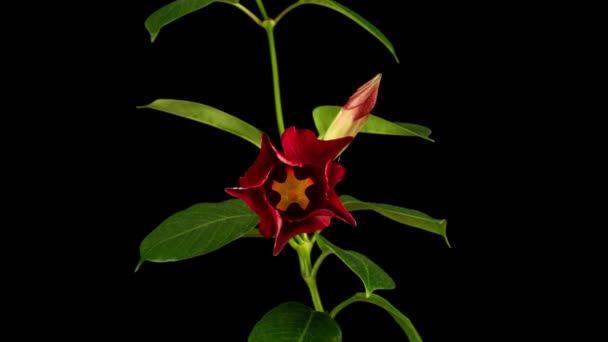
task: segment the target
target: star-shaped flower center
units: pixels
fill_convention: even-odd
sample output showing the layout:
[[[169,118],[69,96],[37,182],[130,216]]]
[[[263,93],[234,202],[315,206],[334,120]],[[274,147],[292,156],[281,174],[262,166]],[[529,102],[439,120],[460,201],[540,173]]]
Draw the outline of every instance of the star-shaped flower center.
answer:
[[[282,211],[286,211],[289,206],[293,203],[297,203],[303,211],[308,207],[310,201],[308,197],[306,196],[305,191],[308,187],[314,184],[313,180],[309,177],[302,180],[296,178],[293,167],[286,167],[287,176],[284,182],[273,181],[272,189],[281,195],[280,200],[276,206],[276,208]]]

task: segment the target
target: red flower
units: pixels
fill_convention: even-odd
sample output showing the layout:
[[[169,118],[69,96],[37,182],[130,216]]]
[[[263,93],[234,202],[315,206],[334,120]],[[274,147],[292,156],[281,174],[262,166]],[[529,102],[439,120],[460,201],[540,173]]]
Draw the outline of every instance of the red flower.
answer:
[[[319,140],[312,131],[290,127],[282,135],[283,154],[275,148],[266,134],[262,135],[261,150],[255,162],[239,180],[240,187],[226,188],[227,193],[243,200],[260,217],[259,230],[264,237],[275,237],[273,255],[277,256],[291,238],[301,233],[311,233],[326,228],[330,223],[331,218],[336,218],[356,226],[355,220],[343,206],[334,190],[335,185],[343,179],[345,171],[343,166],[334,160],[337,154],[351,142],[353,138],[348,137],[332,140]]]

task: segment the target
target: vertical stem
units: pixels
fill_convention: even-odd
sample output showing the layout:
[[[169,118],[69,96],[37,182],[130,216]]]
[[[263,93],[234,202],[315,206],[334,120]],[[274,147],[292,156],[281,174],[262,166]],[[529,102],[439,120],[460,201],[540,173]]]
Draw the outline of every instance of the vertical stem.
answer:
[[[315,311],[324,312],[323,306],[321,300],[317,286],[316,281],[316,275],[313,271],[311,260],[311,252],[313,243],[307,240],[302,243],[294,247],[296,250],[298,255],[300,266],[302,276],[309,289],[314,307]]]
[[[316,280],[314,276],[309,277],[311,278],[306,278],[304,279],[309,288],[311,295],[315,311],[324,312],[320,297],[319,292],[317,288]]]
[[[284,124],[280,91],[277,56],[274,33],[275,22],[271,19],[265,19],[262,24],[267,34],[269,44],[271,61],[274,94],[275,110],[277,125],[278,125],[279,135],[282,135],[284,129]]]
[[[234,5],[241,10],[266,30],[269,45],[271,62],[273,85],[274,92],[275,112],[277,124],[279,132],[279,136],[281,136],[284,130],[284,122],[282,110],[282,105],[281,101],[277,59],[275,39],[274,36],[274,28],[276,25],[276,21],[268,17],[266,10],[263,4],[262,0],[256,0],[257,5],[262,15],[263,20],[261,21],[250,11],[239,3]]]
[[[264,20],[268,18],[268,16],[264,6],[262,0],[256,0],[256,3],[262,15],[262,17]]]

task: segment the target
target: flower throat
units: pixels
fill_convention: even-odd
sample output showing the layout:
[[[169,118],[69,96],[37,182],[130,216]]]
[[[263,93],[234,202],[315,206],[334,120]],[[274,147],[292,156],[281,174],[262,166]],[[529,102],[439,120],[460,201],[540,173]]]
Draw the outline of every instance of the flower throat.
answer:
[[[276,208],[282,211],[286,211],[289,206],[293,203],[297,203],[302,210],[306,210],[311,200],[306,196],[305,192],[308,187],[314,184],[314,181],[309,177],[301,180],[296,177],[293,167],[289,166],[286,169],[287,176],[284,182],[273,181],[271,189],[278,193],[280,196],[280,201],[277,203]]]

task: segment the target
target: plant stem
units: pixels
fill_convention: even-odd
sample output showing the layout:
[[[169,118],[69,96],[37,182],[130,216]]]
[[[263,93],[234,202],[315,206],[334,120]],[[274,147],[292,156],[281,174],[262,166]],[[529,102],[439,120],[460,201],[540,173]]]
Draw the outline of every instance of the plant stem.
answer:
[[[276,24],[289,12],[295,8],[303,4],[303,3],[301,0],[297,2],[292,4],[283,10],[275,19],[275,24]]]
[[[316,276],[321,265],[325,258],[330,255],[334,253],[333,252],[327,251],[328,252],[323,252],[316,260],[312,269],[312,274],[316,279]]]
[[[262,17],[264,20],[268,19],[268,16],[264,6],[262,0],[256,0],[256,3],[262,15]]]
[[[313,272],[313,269],[311,261],[311,252],[313,245],[312,241],[306,240],[304,242],[296,246],[292,245],[296,251],[298,255],[300,266],[302,276],[309,289],[314,307],[315,311],[324,312],[323,306],[320,297],[316,282],[316,272]]]
[[[274,28],[276,24],[274,20],[270,19],[267,19],[262,22],[262,26],[263,26],[267,34],[269,44],[271,61],[272,74],[274,94],[275,109],[276,119],[278,127],[280,137],[285,129],[284,124],[280,91],[277,56],[274,33]]]
[[[310,277],[304,279],[309,288],[315,310],[320,312],[324,312],[320,297],[319,292],[317,288],[316,280],[314,276],[310,276]]]
[[[335,316],[343,309],[347,306],[351,304],[362,300],[360,294],[357,294],[350,298],[349,298],[342,302],[337,305],[331,311],[329,315],[332,319],[335,319]]]
[[[266,32],[268,40],[270,52],[273,86],[276,119],[280,137],[284,131],[284,121],[283,117],[280,90],[278,68],[278,63],[274,33],[274,28],[276,25],[277,21],[268,17],[266,10],[263,4],[262,0],[256,0],[257,7],[261,13],[263,20],[261,20],[245,7],[239,3],[232,4],[242,11],[259,25],[263,27]],[[282,15],[286,14],[288,12],[284,12]]]
[[[257,24],[261,26],[262,24],[262,22],[257,16],[244,6],[239,3],[235,4],[231,4],[243,12],[249,17]]]

